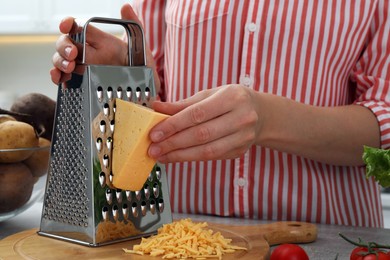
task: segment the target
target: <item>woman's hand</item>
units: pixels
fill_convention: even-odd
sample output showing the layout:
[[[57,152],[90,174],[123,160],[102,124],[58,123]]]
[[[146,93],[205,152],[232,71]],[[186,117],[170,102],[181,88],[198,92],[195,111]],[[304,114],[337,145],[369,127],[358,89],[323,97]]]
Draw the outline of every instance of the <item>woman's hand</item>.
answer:
[[[99,64],[122,65],[126,64],[127,58],[127,43],[113,35],[104,32],[89,24],[87,32],[86,57],[85,57],[88,64]],[[56,43],[56,51],[53,56],[52,60],[54,67],[50,72],[52,81],[57,84],[70,79],[71,73],[76,70],[76,62],[80,59],[82,54],[80,49],[73,43],[68,35],[77,25],[74,18],[68,17],[61,21],[59,27],[62,34],[58,39]]]
[[[97,64],[118,65],[123,66],[128,64],[128,48],[127,37],[119,38],[113,35],[100,30],[92,25],[89,25],[86,38],[87,42],[86,47],[86,55],[85,59],[88,64]],[[68,17],[61,21],[59,28],[61,33],[63,33],[56,42],[56,51],[51,59],[54,66],[50,71],[51,78],[54,83],[57,84],[64,82],[70,79],[72,71],[77,73],[77,62],[82,54],[80,49],[73,43],[68,35],[77,25],[74,18]],[[160,87],[159,79],[156,71],[154,61],[150,51],[146,44],[146,65],[154,70],[155,85],[156,93],[159,93]],[[125,20],[132,20],[142,25],[132,8],[129,4],[124,4],[121,9],[121,18]]]
[[[152,143],[149,149],[149,156],[163,163],[182,161],[199,161],[215,159],[225,159],[239,157],[253,145],[257,145],[301,156],[310,159],[334,165],[362,165],[363,144],[374,147],[379,147],[379,127],[375,117],[369,109],[358,105],[350,105],[335,107],[318,107],[305,104],[280,96],[258,92],[246,87],[238,85],[229,85],[201,92],[185,100],[175,103],[166,103],[156,102],[152,105],[155,110],[172,116],[155,126],[150,133]]]
[[[261,129],[261,121],[256,107],[258,103],[255,99],[254,92],[248,88],[238,85],[230,85],[200,92],[188,99],[175,103],[170,103],[154,102],[153,107],[157,111],[167,114],[174,115],[156,126],[150,133],[150,138],[154,142],[149,149],[149,155],[161,162],[221,159],[235,158],[245,153],[249,147],[256,143],[256,139]]]

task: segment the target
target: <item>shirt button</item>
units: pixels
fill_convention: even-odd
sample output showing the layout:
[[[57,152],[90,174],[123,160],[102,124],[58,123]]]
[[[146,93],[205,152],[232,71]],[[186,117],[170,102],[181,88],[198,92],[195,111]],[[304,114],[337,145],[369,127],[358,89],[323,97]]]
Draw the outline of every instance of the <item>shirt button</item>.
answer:
[[[249,23],[247,27],[250,32],[255,32],[257,29],[257,25],[254,23]]]
[[[252,82],[251,78],[247,76],[246,76],[242,78],[242,84],[246,86],[250,86]]]
[[[246,184],[246,182],[245,178],[238,178],[237,181],[237,185],[240,187],[244,187]]]

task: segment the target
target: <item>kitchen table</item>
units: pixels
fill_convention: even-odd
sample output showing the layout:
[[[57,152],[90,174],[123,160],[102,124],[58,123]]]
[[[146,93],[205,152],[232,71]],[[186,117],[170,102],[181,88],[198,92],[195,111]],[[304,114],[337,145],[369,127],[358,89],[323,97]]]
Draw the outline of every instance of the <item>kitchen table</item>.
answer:
[[[340,232],[356,241],[359,237],[367,241],[375,241],[390,244],[390,229],[354,227],[318,224],[318,236],[316,241],[308,244],[301,244],[311,259],[336,259],[337,254],[339,259],[349,259],[349,254],[354,246],[343,240],[338,234]],[[0,239],[25,230],[35,228],[39,228],[42,206],[42,202],[38,202],[29,209],[12,219],[6,221],[0,222]],[[195,221],[204,221],[229,225],[244,225],[263,224],[269,222],[256,220],[246,219],[226,218],[210,216],[178,214],[173,214],[173,219],[186,218],[190,218]]]

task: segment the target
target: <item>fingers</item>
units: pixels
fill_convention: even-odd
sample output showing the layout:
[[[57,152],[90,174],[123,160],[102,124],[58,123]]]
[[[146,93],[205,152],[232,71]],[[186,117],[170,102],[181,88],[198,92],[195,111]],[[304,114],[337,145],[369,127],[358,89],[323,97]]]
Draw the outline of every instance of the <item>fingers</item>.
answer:
[[[78,53],[77,49],[67,35],[61,35],[58,39],[56,43],[56,51],[52,58],[52,62],[54,66],[50,71],[51,79],[53,83],[58,84],[70,78],[70,73],[74,70],[75,64],[75,60]],[[59,26],[60,32],[64,34],[69,34],[76,25],[73,17],[65,17],[61,22]]]
[[[246,88],[237,85],[235,86],[226,86],[201,93],[181,102],[170,104],[165,104],[158,102],[153,104],[154,109],[168,113],[173,113],[173,115],[160,123],[153,128],[150,133],[150,138],[153,142],[149,148],[148,155],[162,162],[169,162],[191,160],[196,160],[225,159],[239,156],[255,143],[257,135],[259,131],[259,117],[251,91]]]
[[[58,84],[60,83],[61,75],[61,71],[55,68],[52,68],[50,71],[50,73],[51,79],[53,83]]]
[[[50,74],[52,82],[57,85],[70,79],[71,78],[71,74],[61,72],[61,71],[55,68],[53,68],[50,70]]]
[[[231,116],[225,115],[220,116],[214,119],[179,132],[167,139],[159,143],[152,143],[149,149],[149,155],[154,158],[159,158],[161,155],[169,153],[174,150],[178,148],[182,150],[185,148],[189,148],[202,145],[203,144],[211,143],[217,140],[225,137],[232,134],[238,130],[238,122]],[[212,151],[208,156],[212,156]],[[204,151],[205,155],[209,152]],[[217,154],[221,154],[220,152],[216,152]]]
[[[55,84],[59,84],[65,80],[70,79],[70,75],[74,70],[76,66],[76,60],[80,52],[78,48],[69,37],[69,33],[75,33],[79,25],[75,21],[74,17],[65,17],[61,22],[59,26],[60,30],[63,34],[58,39],[56,42],[56,53],[53,54],[52,61],[54,68],[50,71],[51,79]],[[93,26],[88,26],[87,35],[88,45],[92,46],[98,42],[98,38],[103,36],[101,36],[103,32],[99,30]]]
[[[222,97],[229,93],[225,91],[218,92],[216,95],[212,95],[212,91],[199,92],[199,93],[188,99],[174,104],[162,104],[156,102],[153,106],[157,111],[169,114],[172,114],[178,111],[173,117],[168,118],[153,128],[150,133],[150,137],[153,142],[159,142],[171,136],[176,133],[185,129],[205,122],[211,119],[216,118],[232,110],[232,105],[228,102],[223,102],[229,97]]]
[[[54,66],[55,67],[50,70],[51,79],[53,83],[58,84],[70,79],[70,75],[73,70],[74,70],[76,63],[75,61],[69,61],[65,59],[57,52],[53,55],[52,62]]]
[[[60,36],[56,43],[56,48],[57,52],[53,55],[52,61],[54,66],[60,70],[66,73],[68,73],[72,72],[74,68],[74,64],[72,65],[73,64],[78,54],[78,51],[76,47],[69,38],[69,37],[65,35],[61,35],[63,36]]]
[[[72,17],[66,17],[60,22],[59,26],[60,32],[64,34],[67,34],[71,32],[72,28],[74,28],[75,24],[75,19]]]
[[[189,147],[185,149],[177,149],[156,158],[159,162],[164,163],[176,162],[195,161],[200,161],[236,158],[244,154],[250,147],[249,142],[243,142],[243,136],[238,133],[234,133],[223,138],[215,140],[211,142],[200,145]]]
[[[214,91],[215,90],[208,90],[206,91],[202,91],[184,100],[179,101],[174,103],[170,103],[158,101],[154,101],[152,104],[152,107],[155,111],[166,114],[171,115],[175,114],[192,105],[197,103],[211,95]]]
[[[139,19],[135,13],[133,9],[129,3],[127,3],[123,5],[121,9],[121,18],[125,20],[132,20],[140,24],[141,26],[141,23]]]

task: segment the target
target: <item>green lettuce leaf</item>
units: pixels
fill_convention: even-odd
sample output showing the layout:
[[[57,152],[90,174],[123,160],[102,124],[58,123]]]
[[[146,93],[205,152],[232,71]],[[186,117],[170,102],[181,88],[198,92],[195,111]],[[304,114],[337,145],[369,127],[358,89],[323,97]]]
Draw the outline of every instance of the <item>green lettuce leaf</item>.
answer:
[[[386,150],[367,146],[364,146],[363,160],[366,165],[366,178],[373,177],[383,188],[390,187],[390,150]]]

